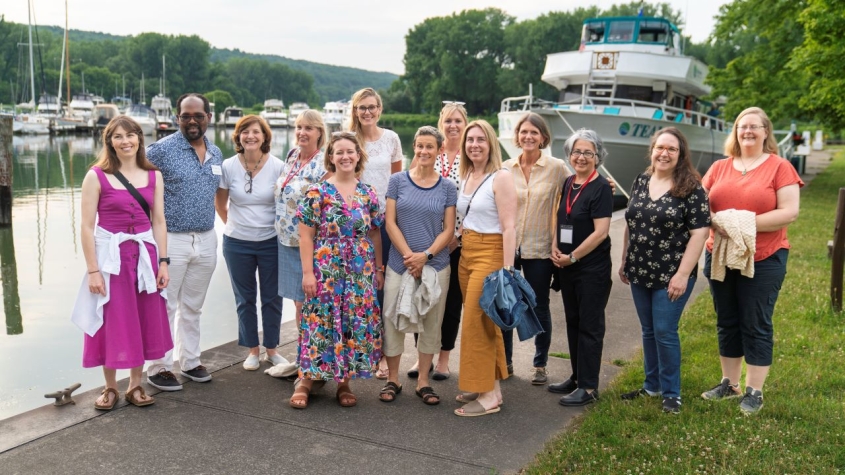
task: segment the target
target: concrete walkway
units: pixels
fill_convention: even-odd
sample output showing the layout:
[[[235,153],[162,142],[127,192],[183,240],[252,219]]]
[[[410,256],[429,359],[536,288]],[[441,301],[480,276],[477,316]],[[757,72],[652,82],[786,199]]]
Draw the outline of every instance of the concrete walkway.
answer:
[[[275,473],[404,473],[468,474],[513,473],[530,463],[550,439],[566,430],[574,417],[587,409],[558,406],[558,396],[530,383],[533,342],[515,342],[514,376],[503,382],[504,406],[499,414],[476,418],[455,417],[459,347],[452,357],[452,378],[432,384],[443,400],[439,406],[426,406],[414,393],[415,382],[404,375],[414,360],[412,338],[408,337],[401,372],[404,389],[393,404],[381,403],[377,398],[381,380],[354,381],[352,387],[358,397],[358,407],[343,409],[334,400],[334,383],[312,393],[308,410],[291,409],[287,402],[293,391],[292,383],[267,376],[262,371],[248,372],[240,367],[246,353],[233,342],[204,352],[203,361],[215,377],[209,384],[186,382],[182,392],[161,393],[146,385],[147,392],[156,396],[156,405],[140,409],[121,402],[118,408],[105,414],[94,410],[93,405],[101,387],[75,396],[76,404],[62,407],[46,406],[0,422],[0,467],[3,474],[54,473],[117,473],[121,472],[230,474]],[[628,287],[619,282],[616,273],[607,312],[607,323],[600,390],[621,370],[612,361],[632,359],[640,349],[640,329]],[[568,353],[560,294],[552,293],[551,300],[554,330],[551,352]],[[622,211],[616,212],[611,226],[614,266],[617,270],[623,225]],[[552,383],[570,376],[569,360],[552,357],[548,367]],[[295,329],[291,323],[282,327],[282,355],[294,359]],[[815,152],[808,161],[806,182],[829,163],[829,153]],[[700,275],[693,293],[698,294],[707,286]]]

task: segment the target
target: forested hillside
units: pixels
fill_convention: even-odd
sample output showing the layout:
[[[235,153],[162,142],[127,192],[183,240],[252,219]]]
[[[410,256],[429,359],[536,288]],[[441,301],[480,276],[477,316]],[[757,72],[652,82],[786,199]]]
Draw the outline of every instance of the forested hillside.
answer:
[[[179,36],[145,33],[134,36],[122,36],[70,29],[71,92],[82,92],[83,79],[86,91],[108,98],[125,93],[136,101],[140,98],[142,74],[147,103],[159,91],[162,72],[162,55],[166,57],[166,94],[172,98],[189,91],[214,92],[223,108],[230,102],[249,107],[270,98],[281,98],[287,103],[301,101],[320,107],[325,101],[349,98],[354,91],[362,87],[387,88],[397,76],[389,73],[334,66],[272,55],[257,55],[235,50],[216,49],[199,36]],[[27,43],[27,25],[7,22],[0,16],[0,103],[10,104],[29,101],[28,48],[18,43]],[[37,27],[32,42],[42,46],[35,48],[36,95],[44,90],[55,95],[58,89],[63,30],[57,26]]]

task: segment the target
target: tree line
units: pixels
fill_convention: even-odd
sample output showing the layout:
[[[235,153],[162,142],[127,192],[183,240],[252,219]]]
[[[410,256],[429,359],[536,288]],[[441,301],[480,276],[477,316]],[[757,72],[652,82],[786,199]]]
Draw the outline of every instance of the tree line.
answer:
[[[140,96],[142,75],[147,104],[161,89],[162,56],[166,56],[165,92],[173,99],[186,92],[212,92],[213,97],[219,98],[218,109],[235,104],[250,107],[270,98],[283,99],[286,103],[305,102],[316,108],[327,101],[348,98],[357,89],[368,86],[387,87],[396,76],[388,73],[376,73],[359,69],[338,67],[268,55],[253,55],[235,50],[216,49],[199,36],[169,35],[146,33],[128,37],[71,30],[70,37],[71,93],[82,93],[84,80],[85,91],[108,98],[125,94],[138,103]],[[28,102],[30,98],[29,59],[27,25],[8,22],[0,15],[0,103]],[[36,98],[44,91],[55,95],[61,86],[64,97],[66,93],[64,81],[59,85],[64,30],[57,27],[38,27],[34,37]]]

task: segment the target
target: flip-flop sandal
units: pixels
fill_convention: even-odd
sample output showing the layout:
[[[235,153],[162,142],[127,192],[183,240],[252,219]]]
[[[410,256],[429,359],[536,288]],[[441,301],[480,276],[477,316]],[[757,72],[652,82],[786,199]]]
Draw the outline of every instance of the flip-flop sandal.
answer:
[[[312,388],[306,388],[302,385],[297,385],[295,390],[289,400],[289,404],[292,408],[299,409],[303,409],[307,408],[309,402],[310,394]]]
[[[457,416],[464,417],[477,417],[497,413],[501,410],[499,406],[489,409],[485,409],[481,403],[475,400],[456,410],[454,412]]]
[[[395,401],[398,394],[400,394],[402,390],[402,386],[390,381],[380,390],[379,396],[379,400],[383,402],[389,403]],[[387,398],[384,397],[387,396]]]
[[[434,391],[432,387],[426,386],[416,390],[416,395],[423,399],[423,402],[427,405],[438,405],[440,402],[440,396]]]
[[[336,394],[336,398],[338,402],[341,407],[354,407],[357,403],[357,398],[351,390],[348,385],[343,385],[338,387]]]
[[[155,399],[151,397],[147,400],[142,400],[146,395],[144,389],[140,386],[136,386],[136,387],[126,392],[125,396],[125,400],[129,403],[136,406],[141,407],[148,406],[154,403]]]
[[[113,409],[116,405],[119,399],[119,395],[118,391],[113,388],[105,388],[100,395],[106,395],[106,401],[110,400],[108,395],[112,395],[110,404],[99,404],[95,401],[94,405],[95,409],[103,411],[109,411]]]
[[[375,373],[375,378],[380,380],[384,380],[388,379],[389,375],[389,370],[386,368],[378,368],[376,372]]]

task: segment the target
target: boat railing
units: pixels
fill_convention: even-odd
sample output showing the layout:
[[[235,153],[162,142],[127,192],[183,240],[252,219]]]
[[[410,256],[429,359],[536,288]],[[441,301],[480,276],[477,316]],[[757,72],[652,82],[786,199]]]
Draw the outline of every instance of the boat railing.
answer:
[[[794,153],[795,149],[794,142],[792,139],[793,130],[773,130],[772,133],[776,135],[781,134],[785,134],[785,137],[779,141],[777,145],[778,149],[778,154],[779,156],[787,159],[791,159]]]
[[[505,98],[501,104],[501,112],[520,111],[529,111],[533,109],[571,110],[586,113],[627,116],[644,119],[663,120],[680,124],[689,124],[724,131],[730,131],[732,124],[721,119],[701,112],[679,108],[667,105],[644,101],[596,96],[583,96],[579,99],[562,102],[557,102],[540,99],[530,95]]]

